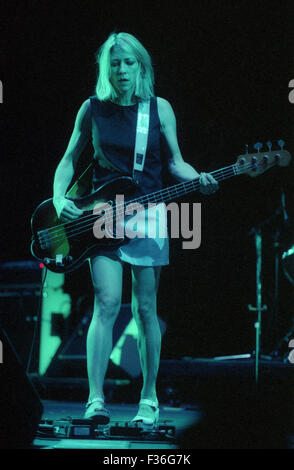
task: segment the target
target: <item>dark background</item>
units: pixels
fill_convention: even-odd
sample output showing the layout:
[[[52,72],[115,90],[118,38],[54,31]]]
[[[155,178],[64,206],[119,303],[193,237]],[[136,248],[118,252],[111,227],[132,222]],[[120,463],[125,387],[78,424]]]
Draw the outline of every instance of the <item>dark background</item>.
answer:
[[[1,262],[30,259],[30,217],[36,205],[51,196],[54,171],[65,150],[73,127],[75,115],[81,103],[94,92],[96,73],[94,53],[111,32],[127,31],[139,38],[151,54],[155,70],[156,94],[170,100],[177,118],[179,143],[184,159],[201,171],[210,171],[235,162],[237,156],[245,152],[246,143],[253,152],[253,143],[271,140],[274,144],[282,137],[286,142],[286,148],[293,154],[293,126],[294,106],[288,102],[289,81],[294,78],[293,61],[293,27],[294,7],[287,1],[250,1],[204,0],[164,2],[145,2],[76,0],[66,1],[1,1],[1,77],[5,101],[0,105],[1,125],[2,227]],[[254,351],[256,313],[248,311],[248,304],[255,305],[255,276],[256,262],[254,237],[249,235],[250,229],[273,215],[281,206],[281,187],[285,191],[287,212],[290,218],[290,234],[285,230],[280,217],[263,231],[263,301],[268,307],[263,319],[262,342],[263,352],[270,352],[281,337],[289,330],[294,313],[294,289],[281,269],[278,310],[274,313],[274,239],[277,229],[281,230],[281,251],[294,244],[293,225],[293,163],[287,168],[275,168],[257,178],[242,176],[223,182],[219,192],[208,198],[195,193],[188,201],[202,203],[202,244],[198,250],[181,250],[181,240],[171,241],[171,265],[163,270],[159,298],[159,313],[169,326],[163,342],[162,358],[201,357]],[[77,322],[81,313],[74,305],[79,296],[86,295],[91,300],[91,286],[88,268],[84,267],[67,276],[66,287],[73,296],[72,327]],[[129,301],[130,285],[126,275],[124,301]],[[91,158],[91,149],[87,149],[81,160],[86,163]]]

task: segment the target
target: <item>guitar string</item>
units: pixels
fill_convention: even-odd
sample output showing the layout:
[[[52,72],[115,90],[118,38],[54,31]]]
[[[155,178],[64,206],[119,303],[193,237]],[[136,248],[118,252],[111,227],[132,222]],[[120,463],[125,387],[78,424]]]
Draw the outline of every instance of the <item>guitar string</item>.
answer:
[[[170,199],[174,198],[175,196],[179,196],[187,194],[189,190],[196,191],[199,189],[198,185],[200,186],[199,182],[199,178],[179,184],[164,190],[160,190],[154,193],[144,196],[140,198],[134,202],[130,201],[126,204],[138,204],[138,200],[146,199],[146,203],[151,196],[155,196],[164,192],[170,193],[171,191],[175,191],[175,186],[182,186],[181,191],[176,190],[174,195],[169,194]],[[68,229],[66,233],[67,238],[71,238],[74,236],[84,233],[93,227],[93,221],[97,219],[97,215],[87,216],[88,220],[83,222],[71,227],[71,230]],[[236,175],[234,165],[230,166],[220,170],[216,170],[210,174],[222,173],[220,176],[223,180]],[[58,230],[55,231],[55,236],[46,236],[41,240],[45,243],[47,239],[56,243],[60,240],[64,239],[63,234],[59,231],[63,232],[63,227],[57,226]],[[112,208],[107,210],[111,213],[108,219],[106,215],[106,219],[102,222],[106,224],[111,220],[113,220],[113,215],[120,215],[124,214],[124,211],[120,212],[118,211],[123,207],[125,208],[126,203],[121,203],[116,209],[113,214]],[[249,163],[241,167],[241,170],[245,170],[253,166]],[[239,175],[243,173],[239,171],[238,174]],[[84,222],[86,222],[87,225],[84,225]],[[255,168],[259,166],[256,164]],[[141,203],[139,207],[142,207]],[[89,225],[88,222],[92,222]],[[82,225],[79,228],[78,225]],[[187,191],[187,186],[189,188]]]
[[[220,173],[220,179],[225,179],[229,177],[227,176],[223,177],[224,172],[233,171],[233,174],[230,176],[238,175],[242,175],[242,170],[246,170],[250,168],[255,169],[264,166],[264,164],[260,163],[261,164],[255,163],[253,168],[252,162],[241,165],[237,163],[228,166],[221,169],[215,170],[210,173],[211,175],[215,175],[217,180],[217,173]],[[42,233],[45,233],[45,236],[48,235],[50,231],[54,231],[56,228],[56,233],[61,232],[65,229],[69,229],[72,224],[74,229],[85,221],[89,221],[94,218],[92,212],[90,214],[71,221],[63,223],[65,224],[53,226],[43,230],[39,231],[38,234],[42,236]],[[140,204],[139,200],[147,199],[146,203],[151,197],[155,197],[159,194],[163,194],[165,192],[175,191],[176,192],[172,197],[177,197],[177,187],[197,184],[199,177],[192,179],[194,180],[179,183],[171,187],[167,188],[142,196],[135,201]],[[120,206],[125,208],[125,204],[131,205],[134,201],[129,201],[126,203],[122,203],[116,206],[117,209]],[[193,191],[200,188],[193,188]],[[190,191],[190,187],[188,191]],[[112,207],[111,210],[112,213]]]
[[[139,200],[146,198],[155,196],[160,193],[165,192],[169,192],[169,190],[176,190],[177,187],[182,186],[186,184],[192,183],[196,184],[195,183],[200,178],[198,177],[194,179],[193,180],[179,183],[171,187],[167,188],[163,188],[163,189],[138,198]],[[63,229],[63,227],[68,228],[70,228],[70,224],[75,224],[77,220],[66,222],[60,227],[60,225],[53,226],[45,230],[47,233],[51,230],[55,229]],[[212,174],[218,172],[222,173],[221,172],[225,171],[232,170],[234,165],[227,167],[222,168],[224,169],[216,170],[210,174]],[[91,215],[83,216],[78,219],[79,222],[80,221],[84,220],[90,217],[92,217],[92,212],[91,210]],[[127,203],[130,204],[133,202],[132,200]],[[122,202],[121,205],[123,204]],[[40,233],[42,232],[41,230]]]
[[[168,193],[172,191],[176,191],[173,197],[177,195],[178,191],[177,188],[181,186],[187,186],[190,184],[194,185],[197,184],[198,177],[193,180],[184,182],[183,182],[168,188],[165,188],[161,190],[142,196],[136,200],[132,201],[132,200],[125,203],[121,203],[115,207],[121,207],[126,204],[130,205],[135,202],[139,203],[139,201],[143,201],[145,198],[147,203],[151,197],[157,198],[155,197],[159,194]],[[91,211],[91,215],[83,216],[78,219],[69,222],[65,222],[62,226],[58,225],[47,228],[49,229],[42,230],[37,233],[41,234],[43,232],[47,234],[55,229],[56,229],[56,232],[61,231],[65,228],[68,229],[72,225],[78,225],[85,220],[93,217],[93,213]],[[235,175],[235,170],[233,169],[234,165],[229,166],[231,167],[226,167],[222,169],[213,171],[211,174],[216,173],[223,173],[228,171],[233,171]],[[185,189],[184,187],[180,189]]]
[[[166,188],[157,192],[146,195],[141,197],[136,200],[125,203],[121,203],[116,206],[116,210],[114,211],[117,215],[121,215],[125,212],[119,210],[125,208],[126,204],[129,206],[133,206],[137,203],[137,208],[142,207],[142,205],[139,201],[146,199],[145,203],[148,202],[153,202],[149,200],[152,197],[156,198],[159,194],[167,193],[167,194],[171,199],[176,196],[180,196],[187,193],[191,188],[197,192],[199,183],[196,177],[196,179],[179,184],[169,188]],[[44,231],[43,241],[48,234],[49,230],[51,229],[51,235],[53,233],[57,235],[63,231],[66,224],[67,234],[70,234],[80,227],[77,227],[85,222],[87,223],[97,219],[97,215],[90,213],[92,214],[78,219],[69,223],[71,226],[69,227],[67,222],[61,226],[58,225],[45,230],[39,232],[40,235]],[[113,212],[112,208],[105,210],[105,214],[108,210],[111,214],[110,219],[106,217],[105,221],[106,223],[113,218]],[[224,175],[223,175],[223,179],[232,175],[228,174]],[[179,190],[174,187],[183,186]],[[50,239],[54,241],[54,237],[51,236]],[[232,167],[230,170],[235,173]],[[56,231],[53,230],[56,226]],[[224,169],[221,171],[224,173]],[[70,229],[74,229],[71,232]],[[174,192],[174,194],[170,193]]]
[[[189,182],[179,183],[176,185],[144,196],[134,201],[136,202],[130,201],[116,205],[116,212],[119,213],[120,206],[121,208],[125,208],[125,204],[131,205],[138,204],[137,209],[140,205],[140,200],[142,203],[144,199],[146,199],[143,204],[147,202],[150,202],[150,198],[154,196],[156,204],[156,198],[158,194],[169,193],[172,191],[175,193],[172,196],[169,194],[170,199],[179,195],[179,190],[178,192],[177,187],[182,186],[188,186],[187,183],[192,184],[192,186],[197,184],[197,178]],[[56,227],[55,234],[62,233],[65,227],[68,231],[68,233],[73,233],[69,231],[69,227],[76,231],[80,225],[87,221],[88,222],[93,221],[97,216],[90,214],[90,215],[82,217],[76,220],[62,224],[62,226],[58,225],[39,232],[37,233],[43,237],[42,233],[44,233],[45,237],[49,234],[50,230],[54,232]],[[212,171],[211,174],[217,173],[221,173],[220,177],[224,179],[228,177],[227,175],[223,176],[228,171],[233,171],[234,175],[236,174],[236,168],[236,164],[226,167],[219,170]],[[110,218],[114,217],[113,216],[112,206],[110,209],[106,208],[104,215],[110,212]],[[253,165],[249,163],[241,167],[241,169],[245,169]],[[185,187],[181,189],[188,193],[190,190],[190,188],[185,191]],[[199,188],[192,188],[193,192]],[[107,216],[105,222],[108,222]],[[240,171],[237,174],[242,174]]]
[[[146,199],[146,202],[150,201],[151,196],[156,198],[156,195],[166,192],[171,199],[175,196],[180,196],[186,194],[189,190],[193,188],[193,191],[197,191],[200,185],[198,177],[193,180],[182,183],[176,185],[142,197],[137,200],[128,202],[127,205],[133,205],[138,204],[137,208],[141,208],[142,206],[139,201]],[[82,222],[78,218],[79,223],[67,230],[66,234],[68,238],[84,233],[91,227],[93,227],[93,222],[98,216],[92,215],[90,216],[86,216]],[[236,173],[235,169],[235,165],[230,165],[232,166],[211,172],[211,174],[220,173],[220,176],[223,180],[235,175]],[[56,226],[58,229],[52,232],[50,237],[43,236],[42,243],[49,239],[52,242],[57,242],[63,238],[63,233],[64,227]],[[121,207],[125,207],[126,203],[122,203],[118,206],[114,212],[112,209],[107,209],[111,214],[108,219],[108,214],[102,224],[106,224],[111,220],[113,220],[113,214],[115,216],[124,214],[124,211],[120,212]],[[253,166],[251,163],[241,166],[241,170],[245,170]],[[175,187],[181,187],[179,192]],[[236,174],[242,174],[240,171]],[[169,194],[174,191],[174,194]],[[91,224],[87,223],[91,221]],[[88,225],[84,225],[85,222]]]

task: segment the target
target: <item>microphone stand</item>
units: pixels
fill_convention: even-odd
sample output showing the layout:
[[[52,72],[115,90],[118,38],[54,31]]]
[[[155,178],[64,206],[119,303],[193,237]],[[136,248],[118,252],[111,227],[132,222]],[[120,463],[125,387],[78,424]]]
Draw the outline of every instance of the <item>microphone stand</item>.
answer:
[[[261,277],[262,271],[262,229],[266,226],[271,225],[283,211],[282,209],[277,209],[274,214],[250,230],[249,235],[254,235],[255,239],[256,257],[256,306],[248,305],[248,310],[257,312],[257,318],[254,327],[256,331],[255,338],[255,382],[258,383],[259,379],[259,369],[261,345],[261,335],[262,313],[263,311],[267,310],[267,306],[262,304],[262,281]],[[279,231],[275,241],[276,252],[275,293],[275,309],[277,305],[277,291],[278,287],[277,278],[278,274],[277,270],[279,261],[278,256],[278,243]],[[225,356],[221,356],[213,358],[216,360],[245,359],[251,358],[254,354],[241,354],[243,355]],[[265,356],[265,358],[272,359],[272,357]]]
[[[273,312],[272,317],[274,333],[273,336],[274,342],[276,342],[277,314],[278,314],[279,289],[279,285],[280,279],[279,280],[280,272],[280,249],[281,251],[280,244],[280,234],[281,234],[280,230],[277,230],[275,235],[274,244],[275,263],[274,278],[274,285],[273,308]],[[270,354],[273,356],[277,356],[278,355],[276,351]]]
[[[262,311],[267,310],[267,306],[262,304],[262,282],[261,278],[262,268],[262,240],[261,227],[252,228],[250,234],[254,233],[255,238],[256,256],[256,308],[251,305],[248,306],[249,310],[257,312],[257,320],[254,325],[256,332],[255,339],[256,337],[255,358],[255,382],[258,383],[259,375],[260,348],[261,330]]]
[[[262,228],[272,224],[282,214],[283,218],[285,218],[285,210],[282,200],[282,205],[280,209],[276,210],[273,215],[256,226],[257,227],[252,228],[249,234],[254,234],[255,238],[256,254],[256,307],[248,306],[249,310],[253,311],[257,311],[257,320],[255,324],[256,332],[255,368],[255,380],[258,384],[259,375],[259,371],[261,332],[261,328],[262,312],[267,310],[267,306],[262,304],[262,283],[261,279],[262,265]],[[278,304],[279,276],[279,255],[280,241],[280,225],[278,222],[278,226],[276,229],[274,240],[275,264],[274,287],[273,315],[275,320],[277,314]],[[272,355],[267,358],[272,360]]]

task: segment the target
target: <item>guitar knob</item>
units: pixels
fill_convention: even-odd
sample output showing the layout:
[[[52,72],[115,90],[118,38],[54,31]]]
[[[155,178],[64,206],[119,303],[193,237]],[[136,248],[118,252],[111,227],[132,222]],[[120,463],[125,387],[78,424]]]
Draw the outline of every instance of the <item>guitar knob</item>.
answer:
[[[284,141],[281,139],[277,142],[281,149],[282,151],[285,144],[285,141]]]
[[[257,169],[257,159],[256,157],[252,157],[251,162],[253,172],[254,171]]]
[[[265,168],[268,164],[269,158],[266,154],[263,158],[263,165]]]
[[[276,154],[275,157],[275,162],[278,163],[279,163],[280,159],[280,154]]]
[[[271,141],[267,141],[266,143],[269,150],[270,152],[272,147],[272,142]]]
[[[263,144],[259,142],[258,142],[254,144],[254,148],[259,152],[260,152],[260,150],[263,146]]]

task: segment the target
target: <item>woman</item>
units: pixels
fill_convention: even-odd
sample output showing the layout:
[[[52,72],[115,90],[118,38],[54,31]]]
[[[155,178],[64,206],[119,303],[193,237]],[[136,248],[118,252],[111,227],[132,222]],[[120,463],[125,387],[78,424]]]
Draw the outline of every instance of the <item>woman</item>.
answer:
[[[167,143],[170,155],[167,165],[169,172],[179,181],[189,180],[199,176],[195,169],[183,161],[177,140],[175,115],[169,102],[162,98],[154,97],[153,85],[154,81],[152,64],[148,52],[135,37],[127,33],[113,33],[100,48],[97,55],[99,70],[95,96],[88,99],[82,104],[77,114],[74,129],[65,153],[56,170],[54,182],[54,203],[58,216],[63,220],[72,220],[83,214],[72,201],[67,200],[64,196],[73,176],[76,162],[90,138],[94,148],[95,168],[93,182],[94,188],[113,177],[122,174],[132,175],[138,106],[139,101],[150,100],[150,118],[147,150],[145,164],[137,194],[144,194],[161,189],[162,156],[160,152],[160,137],[164,137]],[[103,384],[112,348],[112,329],[121,305],[123,264],[127,262],[131,265],[132,277],[132,310],[138,329],[138,347],[143,377],[143,385],[138,413],[133,421],[151,427],[157,422],[159,413],[156,389],[156,381],[160,358],[161,336],[157,317],[156,302],[161,266],[168,264],[168,239],[156,238],[135,238],[121,248],[102,252],[93,257],[90,261],[91,272],[94,290],[94,310],[87,338],[87,367],[89,382],[89,396],[85,416],[103,424],[109,422],[109,413],[104,404]],[[202,193],[209,194],[216,191],[218,184],[210,174],[201,173],[200,189]]]

